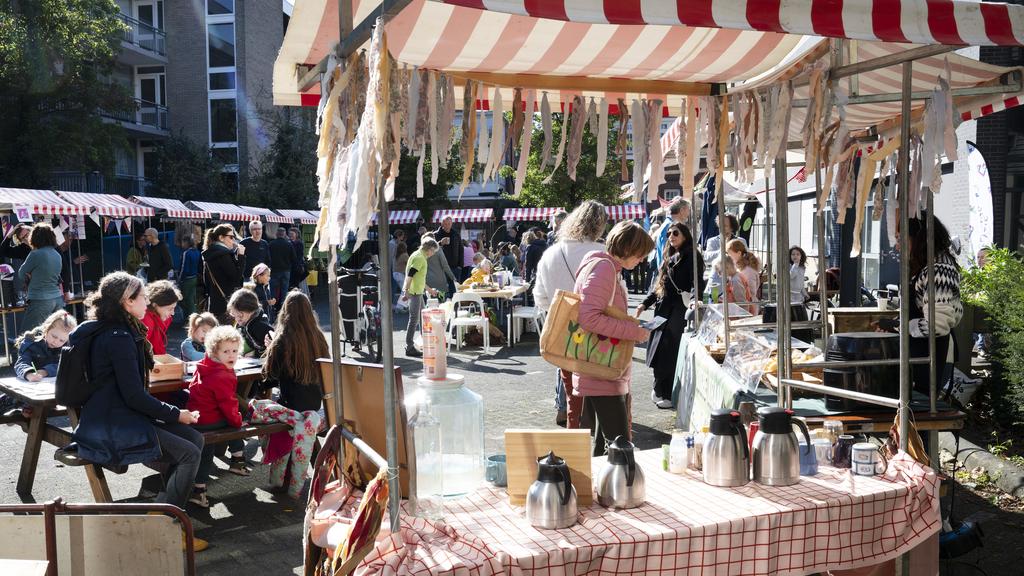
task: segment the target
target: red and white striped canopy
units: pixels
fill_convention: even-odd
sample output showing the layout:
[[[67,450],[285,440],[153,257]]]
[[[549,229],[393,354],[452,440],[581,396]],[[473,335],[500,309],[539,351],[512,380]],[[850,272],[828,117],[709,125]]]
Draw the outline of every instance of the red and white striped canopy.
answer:
[[[267,208],[239,205],[239,207],[245,211],[259,215],[264,221],[271,223],[294,224],[294,218],[285,217]]]
[[[610,220],[614,221],[631,219],[644,218],[645,214],[644,205],[639,203],[628,203],[621,205],[614,205],[606,206],[606,211]]]
[[[88,214],[91,208],[97,215],[121,218],[130,217],[148,217],[155,216],[156,212],[152,207],[141,205],[119,196],[108,194],[77,192],[57,191],[58,195],[69,203],[86,209]]]
[[[276,209],[277,213],[291,221],[297,221],[301,224],[316,224],[317,220],[310,212],[304,210],[292,209]]]
[[[33,214],[52,215],[64,215],[89,214],[88,207],[77,206],[62,199],[54,192],[50,190],[22,189],[11,188],[0,188],[0,211],[7,212],[12,212],[15,207],[28,206]]]
[[[395,210],[393,211],[389,211],[388,218],[389,225],[405,225],[415,223],[420,217],[420,210]],[[376,224],[378,217],[378,213],[374,213],[372,217],[372,222]]]
[[[559,207],[544,207],[538,208],[521,207],[517,208],[507,208],[504,212],[504,220],[509,221],[545,221],[551,218],[553,214],[564,209]]]
[[[314,221],[313,223],[315,224],[319,221],[320,213],[318,210],[310,210],[308,211],[307,211],[312,217]]]
[[[216,214],[219,219],[228,221],[247,222],[260,219],[258,214],[245,210],[239,206],[233,204],[202,201],[188,201],[189,205],[196,209],[210,212]]]
[[[453,222],[485,222],[493,220],[493,208],[483,208],[481,209],[455,209],[435,210],[432,217],[432,222],[439,223],[448,217],[452,217]]]
[[[201,221],[214,218],[212,214],[205,211],[189,209],[185,204],[178,200],[161,198],[132,196],[129,200],[155,209],[164,211],[164,218],[194,221]]]
[[[602,0],[414,0],[387,24],[389,50],[400,63],[457,73],[461,72],[709,83],[735,83],[780,70],[792,62],[793,53],[806,48],[808,37],[833,37],[897,43],[908,43],[962,45],[1024,45],[1024,6],[966,0],[804,0],[789,2],[774,0],[643,0],[610,2]],[[274,70],[274,103],[280,105],[318,104],[319,84],[302,95],[296,89],[296,66],[317,64],[338,40],[338,0],[297,0]],[[380,4],[380,0],[351,0],[356,25]],[[616,98],[665,97],[657,94],[583,92],[583,96],[607,96],[612,104]],[[553,107],[570,100],[573,94],[553,90],[547,95]]]

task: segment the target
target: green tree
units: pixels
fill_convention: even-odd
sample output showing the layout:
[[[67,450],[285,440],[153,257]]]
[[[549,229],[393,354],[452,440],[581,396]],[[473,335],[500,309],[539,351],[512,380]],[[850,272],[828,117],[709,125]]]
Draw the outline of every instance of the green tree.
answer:
[[[0,3],[0,135],[0,181],[7,185],[26,187],[48,187],[51,172],[61,169],[112,174],[116,147],[127,145],[121,127],[103,120],[99,112],[126,113],[134,106],[125,87],[110,81],[124,26],[117,17],[118,9],[113,0],[11,0]]]
[[[569,177],[564,159],[548,185],[543,182],[553,172],[550,165],[542,171],[540,166],[544,135],[538,124],[533,132],[526,176],[518,199],[513,196],[514,190],[508,190],[504,197],[518,200],[523,206],[538,207],[564,207],[570,209],[587,200],[595,200],[605,204],[621,204],[620,167],[614,153],[614,148],[617,132],[614,126],[609,126],[607,163],[602,177],[596,177],[597,137],[588,130],[584,131],[581,153],[574,182]],[[553,143],[552,160],[556,154],[563,126],[563,114],[552,114]],[[515,178],[515,166],[504,166],[501,170],[502,176]]]
[[[318,200],[317,165],[316,151],[318,140],[314,127],[315,119],[315,109],[277,109],[259,113],[265,131],[274,138],[270,145],[250,167],[247,183],[243,181],[239,195],[242,204],[274,208],[316,209]]]
[[[179,133],[159,143],[156,148],[156,167],[155,174],[151,179],[148,195],[183,200],[200,200],[224,202],[235,202],[234,190],[228,191],[224,181],[223,165],[212,156],[208,148]]]

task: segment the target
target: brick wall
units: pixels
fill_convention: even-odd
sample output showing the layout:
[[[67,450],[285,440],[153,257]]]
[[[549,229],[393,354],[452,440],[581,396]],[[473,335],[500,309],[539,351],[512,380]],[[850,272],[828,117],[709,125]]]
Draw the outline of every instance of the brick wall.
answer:
[[[205,3],[200,0],[165,2],[164,16],[167,35],[168,63],[166,67],[166,93],[169,112],[169,123],[172,133],[182,133],[192,140],[205,146],[209,143],[206,61]]]
[[[238,68],[238,130],[240,171],[243,175],[251,162],[256,160],[269,144],[273,135],[267,132],[265,123],[260,117],[272,111],[272,78],[274,61],[283,41],[283,17],[281,4],[273,2],[236,2],[236,64]]]

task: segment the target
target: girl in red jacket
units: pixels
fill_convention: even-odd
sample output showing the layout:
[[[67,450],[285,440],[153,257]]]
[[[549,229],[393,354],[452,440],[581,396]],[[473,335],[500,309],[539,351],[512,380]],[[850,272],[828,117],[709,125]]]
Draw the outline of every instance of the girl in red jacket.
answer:
[[[172,282],[165,280],[151,282],[145,287],[146,296],[149,302],[146,313],[142,321],[148,330],[146,338],[152,345],[154,354],[159,355],[166,354],[167,340],[167,331],[172,321],[177,304],[182,298],[181,294]]]
[[[240,355],[242,339],[237,330],[229,326],[219,326],[209,331],[205,338],[206,357],[199,361],[189,389],[188,409],[199,413],[199,419],[194,428],[202,431],[224,428],[240,428],[243,421],[236,394],[237,382],[234,367]],[[192,497],[188,500],[204,508],[209,508],[206,487],[215,452],[215,446],[207,444],[203,450]],[[244,456],[244,442],[239,439],[228,442],[231,458],[229,472],[243,476],[250,475]]]

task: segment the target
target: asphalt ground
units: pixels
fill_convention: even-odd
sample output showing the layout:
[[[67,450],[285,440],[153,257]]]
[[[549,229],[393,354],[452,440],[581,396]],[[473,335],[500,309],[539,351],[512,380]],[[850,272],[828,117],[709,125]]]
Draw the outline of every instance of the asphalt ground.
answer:
[[[210,549],[196,555],[198,573],[204,576],[237,576],[241,574],[302,574],[302,524],[304,504],[267,491],[267,467],[258,464],[249,478],[227,473],[227,464],[219,460],[208,490],[212,507],[206,510],[192,506],[188,508],[198,536],[210,541]],[[486,447],[488,453],[503,452],[503,431],[507,428],[556,428],[554,402],[555,370],[539,356],[536,334],[528,334],[514,347],[492,348],[490,355],[476,347],[451,352],[448,368],[466,375],[466,385],[484,398]],[[668,442],[668,431],[673,427],[674,411],[657,409],[649,399],[654,377],[643,362],[645,349],[636,347],[632,381],[634,438],[640,449],[652,448]],[[44,444],[36,475],[32,497],[40,503],[59,496],[67,502],[93,502],[84,471],[79,468],[68,468],[53,460],[54,447]],[[0,502],[17,503],[24,501],[15,491],[25,437],[20,428],[0,425]],[[120,502],[151,502],[161,483],[152,470],[136,464],[123,475],[106,474],[113,498]],[[407,319],[403,313],[395,316],[396,363],[401,366],[407,387],[422,368],[421,361],[404,357],[404,329]],[[323,328],[329,335],[329,318],[325,295],[314,299]],[[176,350],[185,333],[180,327],[171,327],[169,350]],[[255,442],[249,443],[247,455],[259,462]],[[640,296],[630,295],[631,309],[639,303]],[[347,349],[348,357],[369,360]]]

